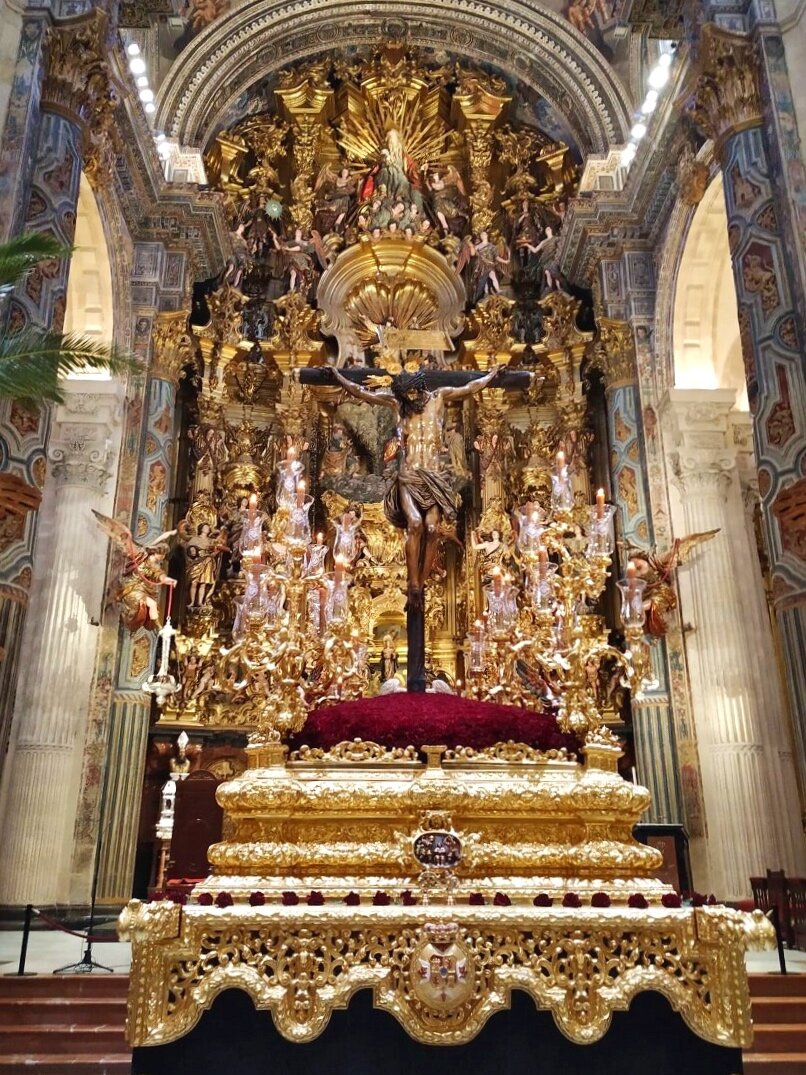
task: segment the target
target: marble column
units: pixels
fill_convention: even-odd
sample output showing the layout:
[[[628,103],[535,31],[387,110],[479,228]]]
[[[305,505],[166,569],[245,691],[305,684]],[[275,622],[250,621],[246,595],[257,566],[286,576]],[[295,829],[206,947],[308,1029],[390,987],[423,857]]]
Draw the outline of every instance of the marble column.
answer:
[[[98,883],[98,899],[114,903],[127,901],[131,894],[151,703],[151,697],[140,689],[153,668],[156,652],[156,632],[141,630],[132,635],[124,631],[119,658],[117,688],[112,695],[106,763],[106,800],[103,820],[103,840]],[[134,517],[133,531],[138,544],[148,544],[173,525],[170,503],[176,460],[176,386],[182,367],[192,359],[192,344],[187,332],[186,312],[156,314],[151,328],[152,354],[147,392],[148,407]]]
[[[719,529],[717,536],[700,547],[690,567],[680,571],[681,615],[686,627],[686,647],[702,775],[707,835],[706,852],[708,889],[728,900],[750,895],[749,877],[773,868],[800,875],[806,866],[796,774],[782,688],[779,680],[758,555],[749,537],[737,464],[737,450],[731,418],[735,392],[672,390],[662,406],[662,416],[679,503],[673,506],[677,536]]]
[[[103,58],[105,15],[98,11],[62,21],[48,31],[44,48],[32,22],[26,23],[21,59],[38,112],[25,112],[26,131],[14,130],[17,157],[12,164],[3,156],[2,163],[16,171],[19,161],[28,159],[23,147],[29,146],[34,159],[29,181],[22,187],[0,189],[5,225],[31,232],[46,232],[67,245],[73,241],[82,158],[84,128],[100,106],[109,74]],[[10,515],[0,519],[0,677],[0,757],[9,736],[19,667],[21,639],[31,584],[38,515],[36,511],[22,517]],[[49,407],[26,407],[14,400],[0,405],[0,454],[4,467],[41,489],[45,475],[45,448],[50,420]],[[64,320],[69,259],[60,259],[35,267],[17,288],[9,302],[7,332],[31,323],[60,331]],[[9,119],[16,118],[19,102],[13,97]]]
[[[806,777],[806,526],[806,477],[803,470],[806,457],[806,369],[802,360],[806,329],[797,260],[789,255],[793,243],[802,244],[802,236],[793,236],[791,218],[776,175],[770,144],[775,129],[764,124],[757,43],[745,34],[729,32],[709,23],[702,28],[684,101],[688,115],[713,142],[722,170],[742,345],[753,423],[759,486],[776,613],[780,629],[801,774]]]
[[[71,855],[89,698],[94,670],[97,633],[102,611],[107,540],[93,519],[91,508],[111,515],[113,501],[112,478],[119,434],[122,387],[113,380],[80,381],[65,384],[65,403],[56,408],[48,446],[49,473],[41,506],[34,569],[37,585],[33,589],[23,636],[11,742],[0,795],[0,904],[52,904],[69,902]]]
[[[604,374],[612,497],[618,508],[617,537],[627,547],[648,548],[654,543],[649,505],[644,448],[641,435],[641,402],[632,325],[628,322],[599,316],[598,363]],[[678,772],[676,736],[666,674],[667,655],[664,641],[652,646],[653,667],[659,687],[646,691],[644,700],[631,702],[638,781],[650,789],[652,796],[651,809],[643,816],[646,822],[666,824],[680,823],[685,820]]]

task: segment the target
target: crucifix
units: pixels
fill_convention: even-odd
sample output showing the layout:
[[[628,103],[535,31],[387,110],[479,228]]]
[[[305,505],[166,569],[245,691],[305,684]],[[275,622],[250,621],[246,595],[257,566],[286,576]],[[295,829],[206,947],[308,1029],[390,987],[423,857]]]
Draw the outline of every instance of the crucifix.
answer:
[[[391,376],[383,370],[362,369],[345,371],[322,367],[298,370],[300,383],[315,385],[339,385],[351,396],[368,404],[388,407],[396,413],[399,440],[403,458],[386,494],[384,508],[387,519],[397,528],[405,531],[405,549],[407,572],[407,639],[408,645],[407,690],[421,693],[426,689],[425,668],[425,585],[433,567],[440,540],[440,522],[452,523],[456,519],[457,499],[441,458],[444,450],[445,405],[478,393],[492,383],[505,388],[527,388],[532,375],[524,372],[504,372],[504,367],[497,367],[485,374],[462,371],[430,371],[404,372]]]

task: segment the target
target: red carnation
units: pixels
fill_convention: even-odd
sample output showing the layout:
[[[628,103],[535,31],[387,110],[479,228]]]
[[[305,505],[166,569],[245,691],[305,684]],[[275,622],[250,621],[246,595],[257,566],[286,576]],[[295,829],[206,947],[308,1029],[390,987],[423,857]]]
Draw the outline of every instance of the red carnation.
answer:
[[[296,892],[290,891],[284,891],[282,894],[281,901],[284,906],[291,906],[298,905],[300,901]]]
[[[537,907],[551,907],[553,904],[553,899],[546,893],[540,893],[533,899],[533,905]]]
[[[576,892],[570,891],[565,893],[562,903],[563,907],[576,908],[581,907],[582,903],[579,895]]]
[[[208,906],[212,905],[213,901],[212,895],[208,892],[202,892],[198,898],[198,904],[204,906]]]
[[[643,909],[649,906],[645,897],[640,893],[632,893],[628,899],[628,907],[635,909]]]
[[[266,900],[264,893],[260,891],[253,891],[249,897],[249,902],[251,906],[265,906]]]
[[[355,906],[360,904],[360,898],[359,894],[354,891],[350,891],[344,898],[343,901],[346,905],[351,906]]]
[[[234,901],[232,896],[228,891],[223,891],[218,894],[215,902],[218,907],[221,908],[232,906]]]
[[[597,892],[592,895],[590,902],[592,907],[602,908],[609,907],[612,901],[609,895],[604,892]]]
[[[384,891],[378,890],[373,897],[372,902],[374,906],[385,906],[391,904],[391,897]]]
[[[497,892],[494,897],[493,902],[494,906],[511,906],[511,901],[509,896],[504,893]]]
[[[674,892],[670,893],[664,893],[661,900],[662,905],[666,908],[681,908],[681,896]]]
[[[482,893],[474,893],[469,895],[468,900],[468,905],[484,905],[486,901]]]
[[[324,897],[321,891],[313,890],[307,895],[306,901],[309,906],[319,906],[325,903]]]
[[[402,905],[409,906],[415,905],[417,901],[415,897],[411,891],[407,889],[402,892],[400,897]]]

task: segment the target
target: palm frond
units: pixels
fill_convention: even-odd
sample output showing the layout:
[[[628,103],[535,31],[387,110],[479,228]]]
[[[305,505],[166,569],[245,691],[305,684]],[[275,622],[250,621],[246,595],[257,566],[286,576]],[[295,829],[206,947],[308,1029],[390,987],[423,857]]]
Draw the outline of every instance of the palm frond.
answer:
[[[17,333],[8,334],[0,339],[0,398],[42,400],[61,402],[63,397],[58,380],[66,375],[89,371],[104,371],[116,376],[137,368],[137,360],[115,346],[72,334],[65,335],[46,331],[30,326]]]
[[[8,242],[0,244],[0,288],[10,286],[17,282],[23,274],[45,259],[70,256],[71,248],[60,243],[50,236],[37,233],[31,233],[12,238]]]

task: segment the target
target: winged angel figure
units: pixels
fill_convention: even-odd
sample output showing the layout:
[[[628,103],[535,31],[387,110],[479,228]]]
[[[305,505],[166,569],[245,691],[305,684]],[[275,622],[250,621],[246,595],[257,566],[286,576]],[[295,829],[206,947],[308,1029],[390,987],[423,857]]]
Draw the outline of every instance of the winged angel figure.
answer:
[[[178,581],[166,575],[163,566],[168,550],[168,542],[178,531],[172,530],[163,533],[147,546],[138,545],[134,540],[131,531],[123,524],[92,509],[99,524],[125,557],[125,562],[114,592],[114,599],[119,603],[122,622],[127,629],[133,632],[141,628],[151,630],[161,627],[157,600],[161,585],[175,587]]]
[[[647,584],[644,591],[645,631],[653,637],[664,637],[668,629],[668,614],[677,608],[678,603],[673,584],[675,571],[690,555],[696,547],[714,538],[719,531],[715,529],[690,535],[675,540],[670,550],[661,554],[654,550],[629,549],[629,557],[635,565],[637,577],[645,580]]]

